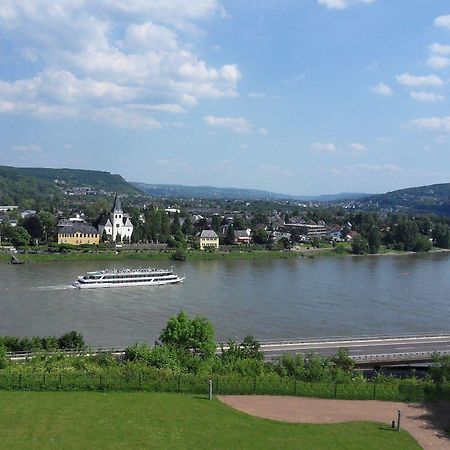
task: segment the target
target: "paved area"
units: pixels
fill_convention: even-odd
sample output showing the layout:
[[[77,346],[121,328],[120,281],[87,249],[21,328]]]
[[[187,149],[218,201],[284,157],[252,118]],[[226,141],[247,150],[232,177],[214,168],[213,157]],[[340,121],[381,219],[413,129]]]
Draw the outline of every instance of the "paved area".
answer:
[[[386,428],[390,427],[392,420],[396,420],[398,408],[402,410],[401,424],[419,443],[426,450],[450,450],[450,440],[443,431],[446,427],[450,427],[450,403],[440,402],[425,404],[411,404],[395,402],[348,400],[335,400],[279,396],[246,396],[218,396],[219,400],[236,409],[254,416],[287,422],[308,423],[335,423],[353,421],[374,421],[386,424]]]

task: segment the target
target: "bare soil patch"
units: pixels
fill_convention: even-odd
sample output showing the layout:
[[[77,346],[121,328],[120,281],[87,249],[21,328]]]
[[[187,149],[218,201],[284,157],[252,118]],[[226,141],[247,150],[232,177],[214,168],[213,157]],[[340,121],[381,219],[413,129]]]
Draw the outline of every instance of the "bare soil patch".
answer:
[[[388,428],[393,420],[397,420],[397,410],[402,409],[401,426],[413,436],[425,450],[450,450],[450,440],[444,431],[450,424],[450,402],[436,402],[424,404],[412,404],[396,402],[350,400],[335,400],[279,396],[243,396],[218,396],[219,400],[236,409],[251,415],[286,422],[323,424],[324,423],[336,423],[354,421],[371,421],[384,423]]]

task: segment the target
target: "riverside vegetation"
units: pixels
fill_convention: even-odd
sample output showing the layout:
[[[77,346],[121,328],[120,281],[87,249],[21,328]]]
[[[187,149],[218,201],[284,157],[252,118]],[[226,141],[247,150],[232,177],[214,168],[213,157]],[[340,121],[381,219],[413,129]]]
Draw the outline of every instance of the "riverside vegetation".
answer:
[[[413,376],[403,379],[377,374],[370,380],[365,378],[343,348],[332,358],[312,354],[291,356],[287,354],[275,361],[265,362],[261,352],[259,343],[249,335],[240,343],[230,341],[217,352],[213,327],[205,317],[190,318],[181,311],[177,316],[171,318],[161,333],[159,341],[154,347],[144,344],[136,344],[128,347],[122,357],[116,357],[110,353],[92,354],[85,346],[81,336],[73,331],[59,338],[34,338],[30,339],[2,338],[0,342],[0,389],[16,390],[136,390],[195,393],[206,393],[208,379],[213,380],[215,393],[241,394],[248,393],[310,396],[332,398],[342,398],[420,401],[432,399],[450,398],[450,358],[437,358],[434,366],[424,380]],[[35,355],[19,362],[11,362],[6,351],[37,350]],[[71,354],[54,351],[58,348],[77,350]]]

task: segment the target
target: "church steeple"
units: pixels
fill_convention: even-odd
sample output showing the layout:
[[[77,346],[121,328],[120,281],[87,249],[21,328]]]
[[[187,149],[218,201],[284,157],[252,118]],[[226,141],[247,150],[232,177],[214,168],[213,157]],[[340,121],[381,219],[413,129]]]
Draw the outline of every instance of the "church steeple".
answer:
[[[113,207],[113,214],[122,214],[123,212],[121,204],[120,199],[117,193],[116,194],[115,199]]]

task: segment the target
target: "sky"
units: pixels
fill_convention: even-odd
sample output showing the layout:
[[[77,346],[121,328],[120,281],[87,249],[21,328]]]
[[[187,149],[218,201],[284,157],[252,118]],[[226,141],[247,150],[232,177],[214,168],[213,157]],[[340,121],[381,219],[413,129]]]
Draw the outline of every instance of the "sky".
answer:
[[[0,15],[0,165],[102,169],[123,175],[128,181],[256,188],[291,194],[308,195],[344,192],[378,193],[411,186],[450,182],[450,5],[448,0],[199,0],[95,0],[2,0]]]

